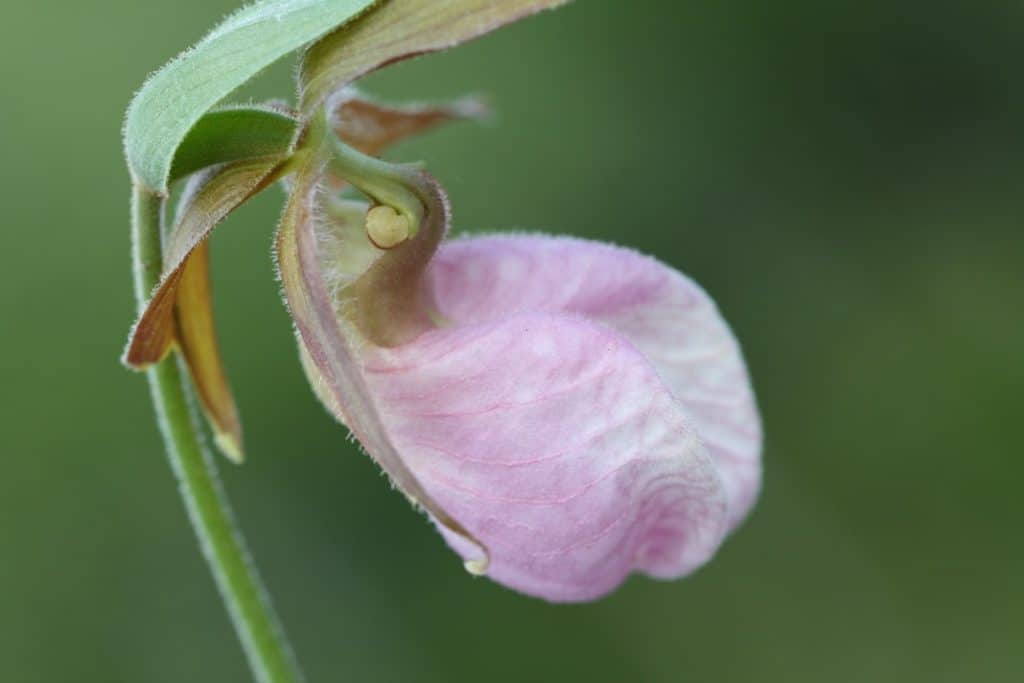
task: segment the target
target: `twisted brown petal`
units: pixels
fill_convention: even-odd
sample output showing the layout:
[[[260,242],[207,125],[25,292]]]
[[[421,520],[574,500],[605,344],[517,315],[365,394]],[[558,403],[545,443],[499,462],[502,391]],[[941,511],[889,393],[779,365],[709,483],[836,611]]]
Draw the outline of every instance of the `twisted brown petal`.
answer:
[[[431,104],[409,104],[397,105],[381,103],[365,97],[353,89],[344,89],[328,102],[332,128],[341,140],[364,153],[375,156],[381,153],[385,148],[406,138],[447,122],[485,118],[489,112],[482,98],[468,96],[450,102]]]
[[[234,401],[226,378],[213,327],[208,256],[206,240],[211,232],[228,214],[271,183],[284,162],[284,156],[273,156],[236,162],[211,168],[193,177],[182,198],[175,223],[167,235],[162,278],[131,334],[123,359],[126,365],[139,369],[160,361],[175,343],[180,346],[204,409],[213,426],[219,447],[232,459],[239,460],[242,452],[241,429]]]

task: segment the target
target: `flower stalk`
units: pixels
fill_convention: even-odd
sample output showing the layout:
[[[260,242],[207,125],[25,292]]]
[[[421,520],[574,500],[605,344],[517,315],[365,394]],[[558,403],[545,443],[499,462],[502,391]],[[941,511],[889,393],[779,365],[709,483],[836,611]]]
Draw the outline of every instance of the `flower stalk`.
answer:
[[[164,441],[169,462],[176,478],[191,523],[255,678],[260,683],[300,683],[304,680],[235,522],[210,453],[200,434],[197,417],[192,409],[176,354],[171,354],[147,370],[154,408]],[[158,282],[162,264],[161,227],[164,200],[136,185],[132,198],[133,260],[136,296],[141,311]]]

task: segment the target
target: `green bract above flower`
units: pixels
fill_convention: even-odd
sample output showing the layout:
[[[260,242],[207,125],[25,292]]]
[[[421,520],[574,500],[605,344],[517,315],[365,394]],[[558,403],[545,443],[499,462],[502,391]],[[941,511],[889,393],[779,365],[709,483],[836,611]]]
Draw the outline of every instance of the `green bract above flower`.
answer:
[[[342,26],[310,48],[304,57],[300,75],[300,112],[309,117],[333,93],[363,75],[406,58],[450,48],[490,32],[504,25],[543,10],[565,4],[567,0],[394,0],[385,0],[373,11],[348,24]]]
[[[184,52],[154,74],[134,98],[127,112],[124,131],[126,154],[135,182],[159,194],[167,193],[170,173],[178,147],[205,113],[265,68],[286,55],[322,36],[371,6],[374,0],[276,0],[253,3],[233,14],[197,44]]]

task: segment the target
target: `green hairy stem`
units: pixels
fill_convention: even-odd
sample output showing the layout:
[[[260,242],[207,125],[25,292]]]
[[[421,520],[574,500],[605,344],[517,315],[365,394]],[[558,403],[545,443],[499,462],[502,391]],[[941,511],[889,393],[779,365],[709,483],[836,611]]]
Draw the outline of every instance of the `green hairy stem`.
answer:
[[[260,683],[299,683],[304,680],[238,530],[217,474],[213,459],[200,434],[198,421],[191,407],[176,354],[171,354],[147,371],[154,407],[172,470],[175,475],[192,526],[227,609],[256,681]],[[159,278],[161,265],[161,223],[163,204],[161,198],[137,186],[132,197],[132,226],[136,297],[142,309]]]

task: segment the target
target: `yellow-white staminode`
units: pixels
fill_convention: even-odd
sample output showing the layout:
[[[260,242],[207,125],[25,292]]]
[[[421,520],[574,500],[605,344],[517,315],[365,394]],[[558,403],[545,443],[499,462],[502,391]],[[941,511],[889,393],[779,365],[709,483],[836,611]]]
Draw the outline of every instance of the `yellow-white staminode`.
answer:
[[[409,238],[410,234],[409,218],[400,214],[391,206],[381,205],[372,208],[367,212],[365,225],[370,240],[378,247],[382,249],[390,249],[400,244]]]

